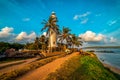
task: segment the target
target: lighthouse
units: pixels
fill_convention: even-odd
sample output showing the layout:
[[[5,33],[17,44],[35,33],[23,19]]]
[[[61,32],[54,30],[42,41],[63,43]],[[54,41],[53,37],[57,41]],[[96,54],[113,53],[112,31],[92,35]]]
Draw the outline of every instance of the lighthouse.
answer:
[[[49,43],[48,47],[52,49],[51,50],[55,49],[57,46],[57,34],[56,30],[57,32],[56,28],[57,24],[56,26],[57,18],[55,12],[52,12],[52,13],[49,18],[49,22],[51,27],[50,26],[49,33]]]

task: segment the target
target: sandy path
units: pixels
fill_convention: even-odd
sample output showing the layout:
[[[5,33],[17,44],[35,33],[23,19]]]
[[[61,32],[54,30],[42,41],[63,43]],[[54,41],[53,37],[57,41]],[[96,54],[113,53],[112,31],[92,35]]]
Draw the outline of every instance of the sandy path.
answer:
[[[25,65],[30,63],[36,60],[37,59],[39,58],[30,58],[32,59],[21,60],[26,62],[20,64],[14,65],[0,69],[0,73],[5,73],[19,68],[25,66]],[[9,64],[18,63],[16,62],[11,62],[9,63],[1,64],[1,66],[3,66]],[[20,62],[20,61],[19,60],[19,62]]]
[[[77,52],[70,55],[66,55],[68,56],[57,59],[56,60],[45,65],[33,71],[28,73],[17,79],[18,80],[44,80],[47,76],[49,73],[53,72],[57,69],[60,68],[61,63],[62,64],[67,60],[72,57],[77,55],[78,53]]]
[[[25,62],[25,60],[18,60],[20,61],[15,61],[3,63],[0,64],[0,68],[4,67],[3,68],[6,66],[14,64],[19,63]]]
[[[0,64],[0,67],[8,65],[17,63],[25,61],[26,60],[18,60],[20,61],[15,61],[3,63]]]

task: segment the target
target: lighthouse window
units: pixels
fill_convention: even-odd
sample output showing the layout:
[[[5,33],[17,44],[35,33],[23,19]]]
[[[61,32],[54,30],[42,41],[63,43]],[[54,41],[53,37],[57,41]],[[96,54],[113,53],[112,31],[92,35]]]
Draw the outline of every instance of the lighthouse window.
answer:
[[[55,44],[55,42],[52,43]]]
[[[53,34],[53,31],[51,31],[51,34]]]

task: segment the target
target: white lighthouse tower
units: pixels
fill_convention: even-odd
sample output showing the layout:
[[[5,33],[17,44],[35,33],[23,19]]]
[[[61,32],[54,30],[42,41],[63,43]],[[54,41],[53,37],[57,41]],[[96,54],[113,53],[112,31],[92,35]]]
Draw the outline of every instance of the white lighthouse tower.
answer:
[[[55,12],[52,12],[51,16],[50,16],[49,20],[51,27],[49,31],[49,47],[51,50],[51,51],[57,47],[57,37],[56,26],[57,18],[55,14]]]

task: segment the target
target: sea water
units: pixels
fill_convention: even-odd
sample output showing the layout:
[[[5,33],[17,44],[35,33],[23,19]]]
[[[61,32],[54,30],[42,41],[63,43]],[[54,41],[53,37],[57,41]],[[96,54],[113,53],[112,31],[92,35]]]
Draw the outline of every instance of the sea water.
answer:
[[[96,48],[92,49],[85,49],[88,50],[92,50],[96,51],[94,52],[97,56],[99,60],[103,63],[104,63],[108,64],[112,66],[120,69],[120,48]]]

